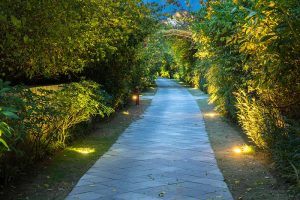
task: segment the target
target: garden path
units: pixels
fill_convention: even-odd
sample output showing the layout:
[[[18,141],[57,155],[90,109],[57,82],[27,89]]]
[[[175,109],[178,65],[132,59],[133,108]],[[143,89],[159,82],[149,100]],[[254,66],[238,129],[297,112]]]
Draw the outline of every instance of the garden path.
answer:
[[[232,200],[232,197],[225,182],[222,174],[219,169],[206,132],[202,114],[193,96],[183,87],[170,79],[157,79],[158,90],[152,101],[152,103],[140,119],[131,124],[119,138],[106,154],[102,156],[78,182],[66,199],[69,200],[73,199],[88,200],[96,199],[101,200],[157,200],[161,199],[184,200],[200,200],[217,199]]]

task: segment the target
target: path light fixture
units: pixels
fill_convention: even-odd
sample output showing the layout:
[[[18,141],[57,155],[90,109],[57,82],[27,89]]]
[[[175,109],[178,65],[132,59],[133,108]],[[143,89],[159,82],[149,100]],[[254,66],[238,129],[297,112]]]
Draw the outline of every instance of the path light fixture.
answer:
[[[245,144],[241,146],[236,146],[232,148],[232,151],[237,154],[253,154],[255,151],[253,147],[254,146],[250,146]]]
[[[138,95],[133,95],[132,98],[135,102],[136,101],[138,97],[136,96]]]
[[[216,117],[220,116],[220,114],[214,111],[212,112],[207,112],[203,113],[204,117],[212,118],[216,118]]]
[[[241,148],[239,147],[234,147],[232,150],[233,152],[237,154],[241,154],[242,152]]]
[[[75,148],[68,148],[68,150],[76,152],[82,154],[90,154],[95,152],[95,149],[93,148],[87,148],[89,147],[83,148],[77,148],[73,147]]]
[[[138,86],[137,88],[136,86],[133,92],[132,99],[135,103],[135,105],[139,105],[140,103],[140,94]]]

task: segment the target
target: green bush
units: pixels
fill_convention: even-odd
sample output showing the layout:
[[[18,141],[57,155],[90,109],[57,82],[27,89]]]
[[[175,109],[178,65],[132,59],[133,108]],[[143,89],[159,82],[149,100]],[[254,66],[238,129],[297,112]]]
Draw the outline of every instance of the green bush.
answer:
[[[112,113],[114,109],[127,104],[132,89],[137,86],[142,89],[154,82],[157,65],[145,65],[144,57],[139,54],[147,40],[148,35],[152,33],[156,26],[158,21],[150,7],[139,0],[120,0],[116,1],[106,0],[97,1],[89,0],[42,1],[38,0],[17,1],[3,0],[0,5],[0,78],[11,81],[17,86],[6,92],[6,88],[0,91],[0,178],[4,178],[6,181],[21,169],[40,159],[59,148],[63,148],[77,134],[71,130],[78,125],[88,121],[94,116],[103,117]],[[19,86],[17,84],[29,84],[37,85],[51,83],[63,83],[81,80],[82,79],[94,80],[60,85],[56,85],[54,90],[47,87],[28,88]]]
[[[193,41],[180,37],[173,38],[169,44],[169,53],[172,57],[176,69],[175,73],[178,78],[190,84],[207,89],[210,96],[210,101],[216,105],[217,110],[239,123],[252,142],[272,155],[276,165],[281,170],[281,174],[294,184],[299,186],[300,163],[299,154],[300,131],[299,127],[300,111],[300,66],[300,35],[299,0],[280,0],[276,1],[268,0],[257,1],[235,0],[227,1],[208,1],[207,7],[203,7],[191,18],[192,22],[186,27],[178,27],[190,31]]]
[[[300,135],[299,126],[300,72],[299,68],[300,36],[299,4],[296,0],[282,1],[241,1],[212,1],[208,7],[200,10],[193,25],[194,39],[198,49],[196,56],[200,61],[200,67],[205,69],[206,76],[211,102],[215,103],[218,110],[238,121],[248,136],[257,146],[270,152],[276,162],[276,166],[281,170],[282,176],[286,177],[294,183],[299,183],[299,145]]]
[[[238,119],[243,129],[250,139],[259,147],[271,153],[276,165],[281,172],[283,177],[287,178],[299,186],[300,182],[299,176],[300,168],[300,146],[299,129],[300,131],[299,121],[291,120],[282,115],[278,109],[269,104],[265,104],[259,100],[252,98],[244,91],[239,91],[236,95],[237,99]]]
[[[285,123],[283,118],[280,114],[277,109],[270,106],[265,105],[260,101],[250,97],[248,95],[245,91],[240,91],[236,93],[237,99],[238,120],[241,122],[241,125],[245,132],[249,137],[253,141],[254,141],[257,146],[263,149],[268,148],[275,142],[274,139],[278,137],[274,135],[276,134],[285,133],[284,128],[285,130]]]
[[[109,107],[110,97],[100,87],[97,83],[89,81],[81,81],[83,82],[60,85],[58,90],[49,90],[40,88],[32,90],[27,88],[16,88],[8,95],[4,96],[1,105],[15,105],[18,110],[19,119],[7,121],[7,124],[13,129],[15,134],[6,138],[7,145],[10,147],[11,151],[1,152],[0,157],[0,162],[1,178],[7,180],[21,169],[34,162],[43,158],[59,148],[63,148],[72,138],[76,137],[76,132],[70,132],[71,129],[82,122],[88,121],[94,116],[104,117],[112,113],[113,109]],[[23,100],[17,102],[15,98]]]
[[[62,74],[67,75],[75,74],[82,71],[90,63],[108,60],[112,55],[117,53],[121,48],[125,49],[126,45],[130,45],[142,37],[144,32],[149,30],[141,28],[141,24],[148,20],[150,11],[138,0],[126,0],[113,1],[107,0],[95,1],[91,0],[81,1],[68,0],[55,2],[48,0],[44,1],[36,0],[19,1],[4,0],[0,2],[0,53],[1,57],[0,62],[1,66],[0,73],[0,78],[19,80],[22,78],[38,79],[43,78],[55,78]],[[147,28],[152,27],[149,23]]]
[[[18,116],[15,114],[17,110],[10,106],[2,106],[0,103],[0,154],[9,150],[10,150],[10,146],[7,144],[7,140],[12,137],[13,137],[13,130],[7,123],[8,120],[14,120],[18,119]],[[5,97],[5,96],[11,89],[8,82],[4,82],[4,81],[0,79],[0,100]]]
[[[47,0],[43,1],[37,0],[20,1],[4,0],[0,2],[0,78],[11,81],[15,84],[24,83],[38,84],[77,81],[82,77],[92,80],[102,85],[107,92],[112,95],[114,102],[114,107],[122,106],[127,103],[128,97],[132,88],[149,84],[149,81],[153,81],[153,70],[142,65],[143,60],[137,59],[137,54],[145,39],[155,28],[157,21],[149,6],[138,0],[120,0],[116,1],[106,0],[97,1],[91,0],[77,0],[53,1]]]

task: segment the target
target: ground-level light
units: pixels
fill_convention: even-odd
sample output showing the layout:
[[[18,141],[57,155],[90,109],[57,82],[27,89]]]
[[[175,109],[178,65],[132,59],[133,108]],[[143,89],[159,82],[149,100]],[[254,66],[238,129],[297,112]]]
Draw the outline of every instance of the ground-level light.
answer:
[[[232,151],[237,154],[253,154],[255,151],[253,147],[245,144],[241,146],[236,146],[232,148]]]
[[[96,152],[95,151],[95,149],[94,148],[90,148],[86,147],[87,148],[68,148],[69,150],[82,154],[88,154]]]
[[[234,147],[233,150],[233,152],[238,154],[242,153],[242,151],[240,147]]]

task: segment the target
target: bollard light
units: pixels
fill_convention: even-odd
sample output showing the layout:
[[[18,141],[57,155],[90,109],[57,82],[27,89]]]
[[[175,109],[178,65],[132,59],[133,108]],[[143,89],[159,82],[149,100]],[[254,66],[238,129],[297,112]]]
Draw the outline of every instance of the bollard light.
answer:
[[[139,105],[140,101],[139,103],[140,99],[139,98],[140,92],[138,87],[134,87],[136,88],[134,89],[132,98],[136,105]]]
[[[132,100],[136,101],[138,99],[137,95],[133,95],[132,98]]]

